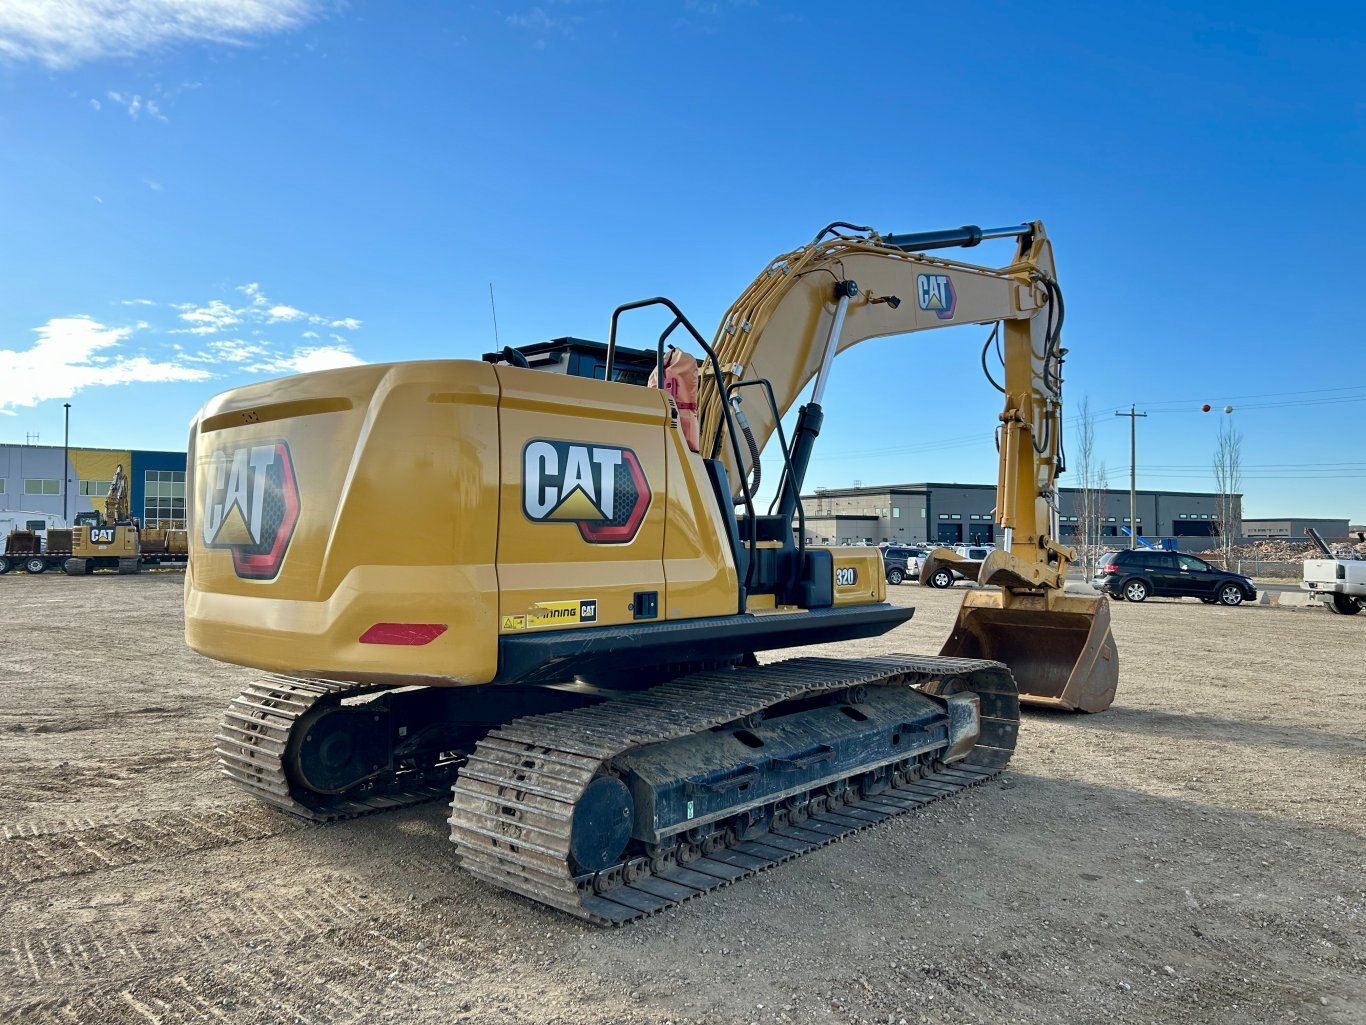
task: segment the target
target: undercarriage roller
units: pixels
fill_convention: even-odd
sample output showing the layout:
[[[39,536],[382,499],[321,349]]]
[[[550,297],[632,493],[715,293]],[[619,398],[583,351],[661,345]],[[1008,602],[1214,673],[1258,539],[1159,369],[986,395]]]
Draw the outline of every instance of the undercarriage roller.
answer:
[[[809,658],[753,668],[696,674],[587,708],[519,719],[492,731],[470,756],[455,781],[449,822],[459,864],[473,876],[598,924],[614,925],[661,910],[993,777],[1008,762],[1018,735],[1018,705],[1014,683],[1003,665],[977,660],[890,656],[856,661]]]

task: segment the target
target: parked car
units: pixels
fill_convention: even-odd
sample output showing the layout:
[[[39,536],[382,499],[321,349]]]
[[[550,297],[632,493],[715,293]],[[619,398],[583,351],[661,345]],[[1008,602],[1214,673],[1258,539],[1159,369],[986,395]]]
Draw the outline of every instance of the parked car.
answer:
[[[1255,584],[1245,576],[1216,568],[1194,556],[1183,553],[1145,549],[1130,549],[1106,553],[1099,560],[1093,584],[1113,599],[1140,602],[1151,596],[1168,597],[1196,597],[1209,604],[1218,603],[1234,607],[1257,598]]]
[[[908,578],[915,579],[919,576],[921,560],[926,555],[923,549],[894,545],[883,547],[882,552],[887,583],[898,585]]]

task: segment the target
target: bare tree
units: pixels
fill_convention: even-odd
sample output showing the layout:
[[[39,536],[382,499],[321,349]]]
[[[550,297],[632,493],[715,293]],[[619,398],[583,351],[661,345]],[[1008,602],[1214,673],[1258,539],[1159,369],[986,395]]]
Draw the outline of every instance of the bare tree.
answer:
[[[1213,467],[1217,493],[1215,527],[1225,568],[1231,568],[1230,560],[1234,544],[1241,531],[1241,455],[1242,435],[1233,428],[1231,421],[1226,421],[1221,425],[1213,461]]]
[[[1079,404],[1077,414],[1079,422],[1076,449],[1077,491],[1075,509],[1077,520],[1076,538],[1079,564],[1087,580],[1093,576],[1100,547],[1105,493],[1108,487],[1108,475],[1103,461],[1097,462],[1095,453],[1094,420],[1090,411],[1088,398],[1083,398]]]

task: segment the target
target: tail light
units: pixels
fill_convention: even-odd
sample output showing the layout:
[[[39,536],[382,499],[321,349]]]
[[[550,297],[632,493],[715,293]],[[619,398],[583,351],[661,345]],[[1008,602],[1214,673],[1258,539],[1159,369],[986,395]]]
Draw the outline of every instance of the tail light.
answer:
[[[1101,571],[1105,573],[1114,573],[1119,571],[1119,564],[1111,563],[1100,567]]]

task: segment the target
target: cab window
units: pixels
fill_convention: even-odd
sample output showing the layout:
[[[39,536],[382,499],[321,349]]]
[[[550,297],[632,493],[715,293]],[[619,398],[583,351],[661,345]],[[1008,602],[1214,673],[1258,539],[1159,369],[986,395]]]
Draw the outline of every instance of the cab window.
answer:
[[[1211,569],[1209,565],[1201,560],[1192,556],[1184,555],[1178,555],[1177,560],[1179,565],[1182,570],[1195,571],[1207,571]]]

